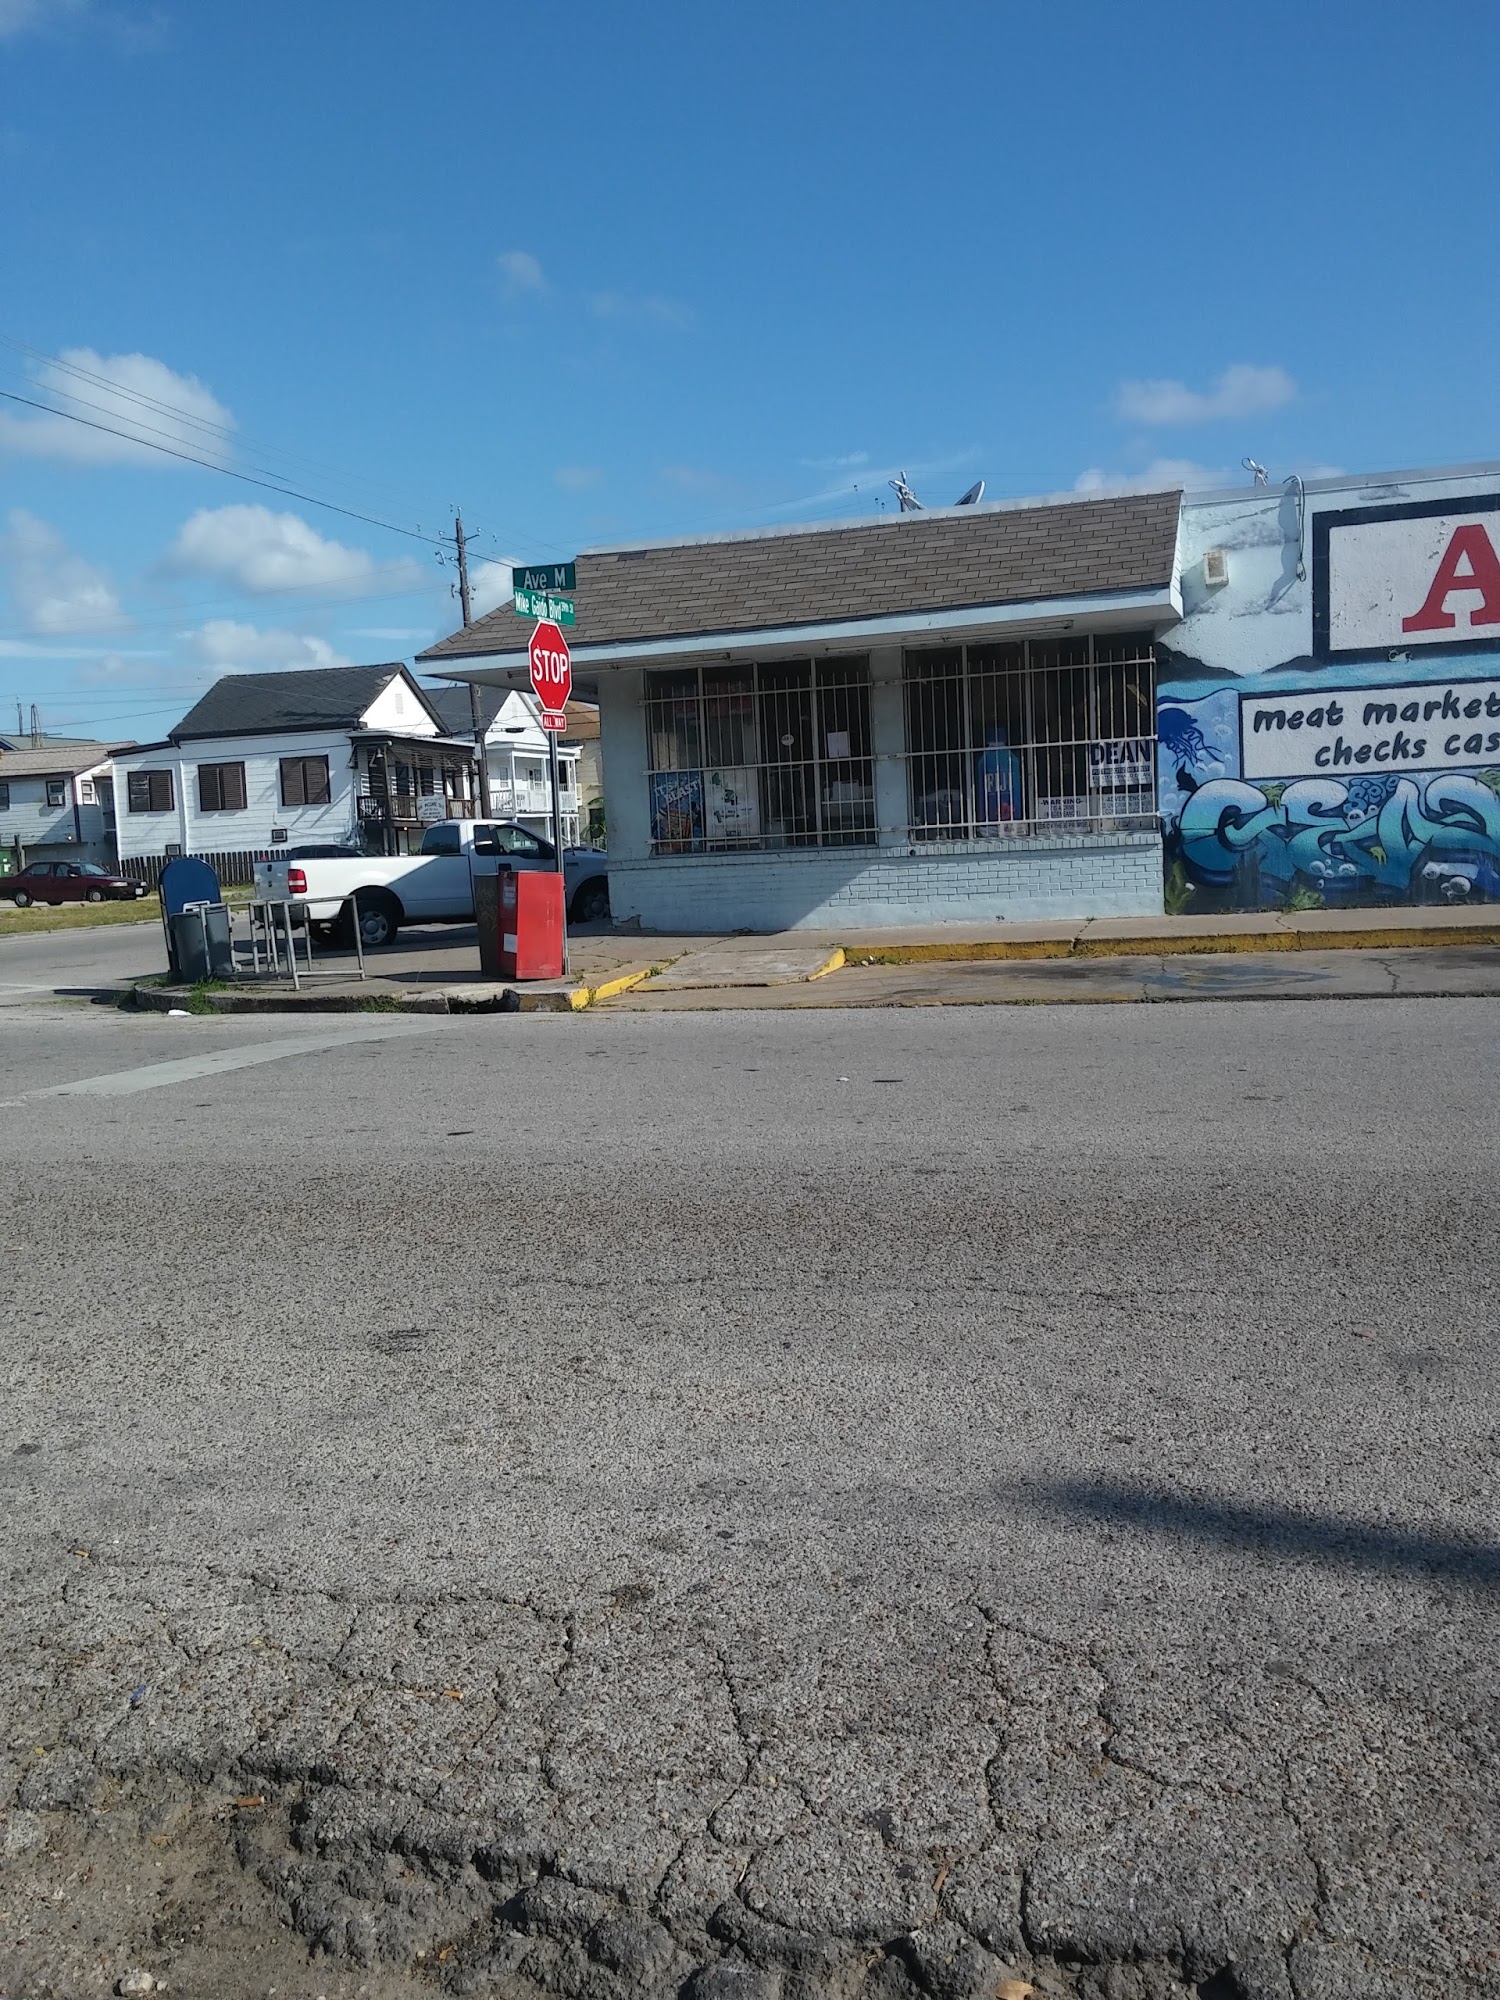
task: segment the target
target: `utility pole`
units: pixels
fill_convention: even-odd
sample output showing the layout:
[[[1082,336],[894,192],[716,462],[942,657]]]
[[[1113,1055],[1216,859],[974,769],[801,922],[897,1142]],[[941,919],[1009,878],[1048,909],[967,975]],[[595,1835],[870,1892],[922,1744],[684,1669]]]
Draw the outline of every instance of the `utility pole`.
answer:
[[[469,685],[471,718],[479,776],[480,810],[478,817],[489,818],[491,805],[485,732],[481,717],[480,698],[477,684],[471,681]],[[461,514],[455,513],[455,533],[462,625],[467,629],[472,623],[471,594],[468,573],[466,543]]]

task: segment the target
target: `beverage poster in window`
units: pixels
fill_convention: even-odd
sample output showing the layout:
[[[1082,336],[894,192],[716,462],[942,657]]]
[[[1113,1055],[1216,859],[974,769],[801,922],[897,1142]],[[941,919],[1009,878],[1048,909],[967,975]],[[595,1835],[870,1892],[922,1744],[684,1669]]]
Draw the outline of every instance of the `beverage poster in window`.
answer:
[[[755,770],[749,768],[726,768],[708,773],[707,818],[707,836],[712,845],[731,844],[755,840],[759,834],[759,801]]]
[[[702,846],[704,833],[704,800],[701,773],[656,772],[651,775],[651,838],[658,851],[673,852],[694,851]]]
[[[985,746],[975,756],[975,818],[981,828],[998,826],[1024,817],[1022,804],[1023,786],[1021,762],[1015,751],[1010,748],[1004,728],[997,724],[987,729]]]

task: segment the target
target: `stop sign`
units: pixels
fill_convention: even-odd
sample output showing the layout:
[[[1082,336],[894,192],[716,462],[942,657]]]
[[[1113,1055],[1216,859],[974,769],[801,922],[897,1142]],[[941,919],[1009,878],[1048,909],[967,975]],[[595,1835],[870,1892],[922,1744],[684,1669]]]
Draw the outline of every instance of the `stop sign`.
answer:
[[[559,712],[564,709],[571,690],[571,664],[569,651],[560,627],[549,621],[540,621],[530,639],[528,651],[531,683],[545,711]]]

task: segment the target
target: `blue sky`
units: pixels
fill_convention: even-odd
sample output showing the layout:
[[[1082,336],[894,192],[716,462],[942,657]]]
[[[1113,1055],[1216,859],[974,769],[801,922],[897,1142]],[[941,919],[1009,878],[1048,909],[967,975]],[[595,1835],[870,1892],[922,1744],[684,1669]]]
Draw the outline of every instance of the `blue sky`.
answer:
[[[0,0],[0,387],[378,518],[381,528],[0,400],[0,731],[34,701],[45,725],[84,734],[157,736],[221,670],[405,657],[459,622],[433,538],[461,505],[479,557],[563,558],[594,542],[874,513],[899,468],[929,505],[946,503],[981,475],[992,498],[1137,483],[1239,481],[1246,453],[1282,473],[1447,464],[1500,456],[1495,238],[1500,10],[1438,0],[1419,9],[1346,4],[953,4],[511,5],[455,0],[439,10],[375,0]]]

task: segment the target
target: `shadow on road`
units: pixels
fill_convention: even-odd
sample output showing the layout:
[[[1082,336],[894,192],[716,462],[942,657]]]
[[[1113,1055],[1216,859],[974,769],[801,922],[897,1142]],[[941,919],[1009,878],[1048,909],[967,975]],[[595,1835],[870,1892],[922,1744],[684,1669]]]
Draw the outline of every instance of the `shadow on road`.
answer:
[[[1387,1574],[1414,1573],[1484,1592],[1500,1592],[1500,1546],[1440,1531],[1418,1532],[1272,1506],[1256,1507],[1111,1482],[1064,1481],[1013,1488],[1013,1497],[1032,1506],[1108,1522],[1149,1534],[1176,1536],[1190,1542],[1240,1549],[1269,1557],[1294,1557]]]

